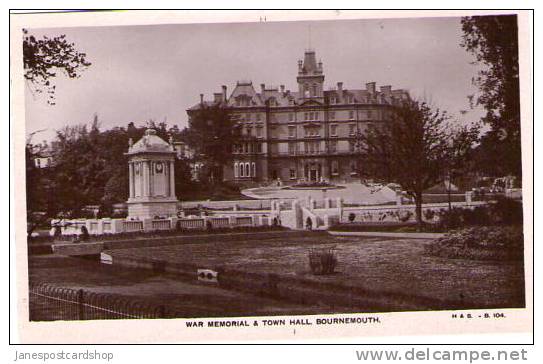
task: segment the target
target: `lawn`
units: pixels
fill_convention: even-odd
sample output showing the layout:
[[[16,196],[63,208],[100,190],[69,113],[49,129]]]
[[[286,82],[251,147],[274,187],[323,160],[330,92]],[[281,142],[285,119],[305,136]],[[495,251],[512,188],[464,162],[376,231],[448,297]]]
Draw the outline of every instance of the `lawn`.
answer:
[[[77,289],[83,289],[88,292],[112,294],[140,302],[148,303],[154,306],[165,305],[169,313],[176,317],[210,317],[262,315],[314,314],[324,312],[322,307],[307,305],[298,305],[286,302],[282,302],[269,298],[256,296],[249,294],[183,280],[176,276],[169,275],[164,273],[158,274],[143,270],[101,264],[96,260],[51,255],[29,256],[29,283],[36,283],[45,282],[58,287]],[[43,303],[34,298],[31,303],[38,311]],[[54,314],[46,319],[54,319]]]
[[[403,295],[448,301],[465,302],[466,308],[507,308],[524,306],[524,273],[522,264],[518,262],[500,262],[439,258],[425,255],[423,250],[428,240],[367,238],[336,238],[321,234],[313,236],[290,239],[281,238],[263,241],[212,242],[205,244],[192,244],[119,250],[113,251],[113,256],[144,258],[196,265],[202,268],[233,270],[260,273],[275,273],[281,276],[295,277],[309,281],[362,288],[371,292]],[[308,262],[308,250],[317,247],[335,247],[339,261],[336,274],[328,276],[316,276],[310,273]]]

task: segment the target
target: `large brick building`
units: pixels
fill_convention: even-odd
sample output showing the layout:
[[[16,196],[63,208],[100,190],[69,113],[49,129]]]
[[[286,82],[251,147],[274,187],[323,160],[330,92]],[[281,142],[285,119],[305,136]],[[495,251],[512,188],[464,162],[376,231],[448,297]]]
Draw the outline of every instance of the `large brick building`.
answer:
[[[228,98],[226,86],[222,86],[222,92],[214,94],[214,101],[204,101],[202,94],[199,103],[186,111],[191,118],[204,105],[220,105],[228,108],[236,119],[244,137],[233,149],[233,163],[224,170],[225,179],[239,182],[248,181],[259,182],[280,180],[284,183],[294,182],[299,180],[312,181],[328,180],[332,182],[347,181],[357,179],[358,166],[355,151],[355,135],[359,132],[363,133],[369,123],[383,122],[390,118],[391,107],[409,96],[408,92],[402,89],[392,90],[391,86],[382,86],[377,91],[375,82],[366,83],[365,89],[345,89],[342,82],[337,82],[337,87],[324,90],[324,74],[322,61],[317,62],[315,52],[307,49],[303,60],[298,60],[297,91],[286,90],[284,86],[274,87],[261,84],[258,93],[251,81],[239,81]]]

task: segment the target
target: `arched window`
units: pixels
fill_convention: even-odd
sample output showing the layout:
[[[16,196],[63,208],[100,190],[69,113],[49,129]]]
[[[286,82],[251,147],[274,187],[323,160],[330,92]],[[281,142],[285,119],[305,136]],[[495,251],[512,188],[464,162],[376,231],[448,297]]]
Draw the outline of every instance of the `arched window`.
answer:
[[[256,177],[256,163],[254,162],[252,162],[252,176],[255,177]]]
[[[245,164],[246,177],[250,177],[251,176],[250,171],[250,164],[248,163]]]
[[[234,177],[237,178],[239,177],[239,166],[237,162],[235,163],[234,164]]]
[[[315,96],[313,97],[317,96],[317,84],[314,83],[312,86],[312,96]]]
[[[244,169],[244,165],[245,164],[241,163],[239,165],[239,175],[240,177],[244,177],[245,176]]]

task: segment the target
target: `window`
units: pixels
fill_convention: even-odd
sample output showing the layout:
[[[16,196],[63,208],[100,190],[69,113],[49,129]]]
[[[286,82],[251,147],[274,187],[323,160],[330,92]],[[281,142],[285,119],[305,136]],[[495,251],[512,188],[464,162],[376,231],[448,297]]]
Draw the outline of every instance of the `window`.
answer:
[[[355,150],[355,145],[354,141],[349,141],[349,150],[350,152],[354,152]]]
[[[294,114],[293,113],[289,113],[289,118],[288,116],[289,121],[292,121],[290,122],[294,121]]]
[[[367,119],[370,120],[374,117],[373,116],[372,110],[368,110],[367,113]]]
[[[248,136],[252,136],[252,127],[247,127],[246,130]]]
[[[253,172],[252,176],[255,177],[256,177],[256,163],[254,162],[252,162],[252,174]]]
[[[294,155],[296,152],[296,143],[294,142],[289,142],[288,146],[289,154]]]
[[[239,177],[239,166],[237,162],[235,163],[234,164],[234,177],[237,178]]]
[[[339,165],[338,161],[332,161],[331,168],[331,174],[334,175],[338,175],[339,173]]]
[[[296,179],[296,169],[291,168],[290,171],[290,178],[291,180]]]
[[[294,126],[289,126],[288,129],[288,134],[289,138],[294,138],[296,134],[296,127]]]
[[[250,177],[251,176],[250,171],[251,173],[250,169],[250,165],[247,161],[247,163],[245,163],[245,173],[246,171],[245,175],[246,177]]]
[[[257,153],[262,153],[262,143],[257,143]]]
[[[337,102],[337,98],[334,96],[333,95],[330,99],[330,104],[336,104]]]
[[[355,116],[354,115],[354,110],[350,110],[349,113],[349,118],[350,120],[354,120]]]
[[[329,119],[331,120],[335,120],[335,112],[333,111],[332,110],[329,114]]]
[[[244,175],[244,165],[245,164],[241,163],[239,165],[239,175],[240,177],[244,177],[245,173]]]
[[[352,95],[348,95],[347,98],[347,102],[350,104],[354,103],[354,96]]]
[[[317,96],[317,86],[318,85],[314,84],[312,86],[312,96],[315,97]]]
[[[256,121],[261,121],[261,116],[258,112],[255,116]]]
[[[329,148],[331,153],[336,153],[337,151],[337,141],[335,140],[333,140],[329,142]]]
[[[257,127],[256,130],[256,136],[259,138],[263,137],[262,136],[262,129],[261,127]]]
[[[336,124],[332,124],[331,126],[330,124],[330,135],[333,136],[337,136],[337,126]]]
[[[355,161],[351,161],[351,162],[350,166],[351,170],[350,174],[352,175],[356,175],[357,173],[357,165]]]

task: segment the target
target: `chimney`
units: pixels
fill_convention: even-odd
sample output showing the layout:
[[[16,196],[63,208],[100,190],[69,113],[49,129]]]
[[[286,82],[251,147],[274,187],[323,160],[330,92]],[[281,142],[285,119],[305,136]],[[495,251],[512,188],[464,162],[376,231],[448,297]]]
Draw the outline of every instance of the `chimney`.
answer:
[[[380,89],[383,94],[387,97],[391,96],[391,86],[389,85],[385,86],[381,86]]]
[[[284,93],[285,89],[285,85],[280,85],[281,94],[282,93]]]
[[[376,83],[374,82],[369,82],[371,83],[366,83],[366,89],[369,93],[374,94],[376,90]]]
[[[261,88],[261,93],[263,94],[265,90],[265,84],[263,83],[260,84]]]
[[[226,102],[227,100],[227,86],[223,85],[222,85],[223,101]]]
[[[204,94],[200,94],[200,103],[203,104],[204,102]]]
[[[298,60],[298,72],[301,73],[302,71],[303,66],[303,62],[302,60]]]
[[[343,82],[337,82],[337,90],[341,93],[343,90]]]

